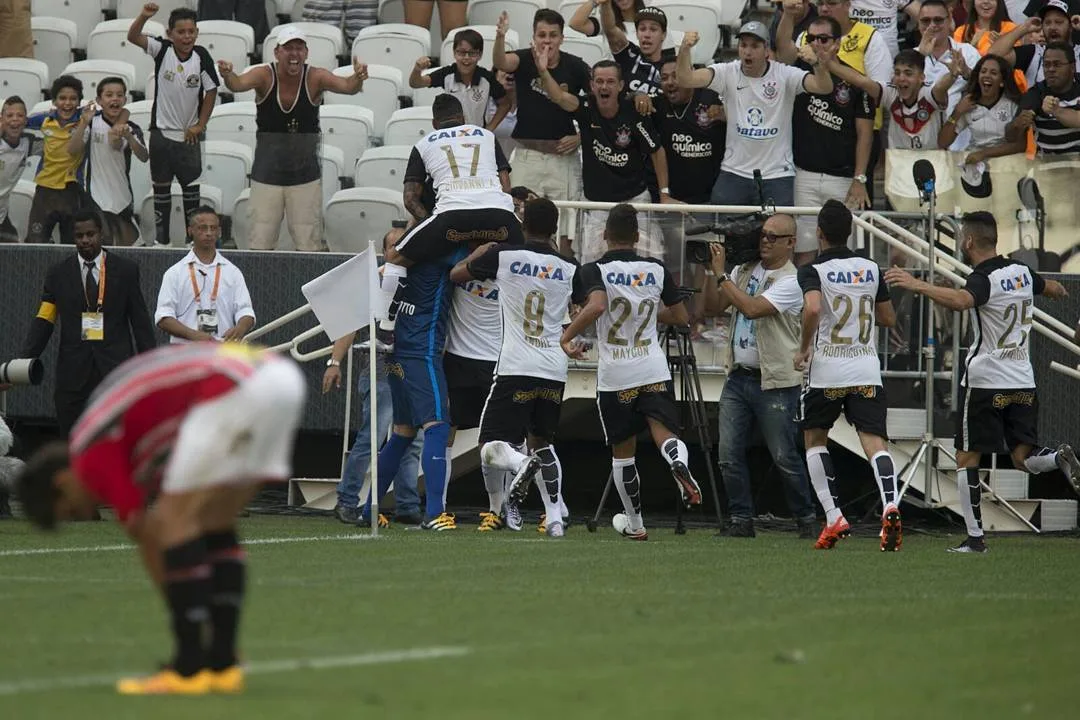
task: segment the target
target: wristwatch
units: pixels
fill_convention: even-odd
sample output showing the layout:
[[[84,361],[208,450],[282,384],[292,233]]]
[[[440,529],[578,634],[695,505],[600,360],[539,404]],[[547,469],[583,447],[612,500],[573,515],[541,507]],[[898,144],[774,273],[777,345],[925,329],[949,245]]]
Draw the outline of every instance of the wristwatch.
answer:
[[[340,367],[342,361],[332,358],[328,358],[326,365],[328,367]]]
[[[725,272],[716,276],[716,280],[718,288],[724,281],[728,281],[732,278]]]
[[[858,174],[860,175],[855,175],[853,179],[859,183],[866,184],[867,180],[867,176],[864,174]]]

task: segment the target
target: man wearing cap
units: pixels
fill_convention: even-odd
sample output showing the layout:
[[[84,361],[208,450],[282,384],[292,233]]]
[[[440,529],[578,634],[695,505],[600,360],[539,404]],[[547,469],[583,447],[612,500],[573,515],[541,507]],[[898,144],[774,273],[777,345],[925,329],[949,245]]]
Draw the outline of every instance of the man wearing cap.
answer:
[[[833,92],[833,82],[824,62],[833,56],[832,50],[804,45],[798,55],[812,67],[812,73],[769,60],[769,35],[764,23],[752,21],[743,25],[738,32],[738,60],[698,69],[692,67],[690,50],[698,39],[698,32],[686,32],[679,51],[676,70],[678,85],[685,87],[710,87],[723,99],[727,115],[726,150],[720,173],[712,190],[711,203],[723,205],[757,205],[762,201],[777,206],[791,206],[794,201],[794,169],[791,118],[796,95],[800,93],[827,94]],[[754,178],[754,171],[760,169],[762,198]]]
[[[323,251],[327,249],[323,238],[321,172],[318,148],[320,138],[319,107],[324,92],[353,95],[361,91],[368,67],[353,57],[353,74],[344,78],[324,68],[312,67],[307,63],[308,48],[303,31],[290,24],[278,34],[274,52],[275,62],[257,65],[236,76],[231,62],[218,60],[218,69],[226,87],[234,93],[256,90],[257,139],[251,176],[251,232],[249,243],[251,249],[276,250],[283,213],[297,249],[304,251]]]
[[[667,17],[663,10],[657,7],[646,6],[638,10],[635,21],[638,45],[630,41],[622,24],[617,21],[612,6],[612,0],[596,0],[600,10],[601,25],[615,61],[619,64],[628,91],[633,94],[641,94],[651,97],[659,95],[662,91],[661,73],[660,69],[663,59],[669,55],[674,58],[674,51],[664,52],[662,47],[667,35]]]
[[[1001,56],[1016,69],[1024,72],[1028,87],[1032,88],[1039,82],[1044,80],[1043,60],[1047,44],[1064,42],[1071,45],[1071,30],[1080,30],[1080,15],[1072,14],[1072,6],[1065,0],[1046,0],[1038,10],[1037,17],[1031,17],[1007,33],[1002,34],[990,47],[989,53]],[[1037,35],[1041,32],[1042,42],[1031,42],[1018,44],[1031,35]],[[1075,60],[1080,64],[1080,46],[1074,46],[1073,51]]]

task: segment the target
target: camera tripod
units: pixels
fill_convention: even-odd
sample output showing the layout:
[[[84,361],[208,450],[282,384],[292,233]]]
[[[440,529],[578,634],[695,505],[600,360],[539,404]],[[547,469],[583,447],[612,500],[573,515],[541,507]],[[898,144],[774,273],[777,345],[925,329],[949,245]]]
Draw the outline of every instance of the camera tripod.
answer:
[[[683,420],[687,420],[696,431],[699,444],[706,457],[706,468],[715,509],[718,527],[722,526],[722,517],[713,466],[713,446],[709,437],[705,404],[702,394],[696,359],[688,327],[667,326],[662,337],[673,382],[678,382],[676,397],[684,402]],[[609,473],[602,495],[593,517],[585,522],[589,532],[595,532],[614,482],[613,475]],[[676,521],[675,534],[685,534],[684,514],[685,506],[680,493],[676,508]],[[682,425],[683,432],[689,427],[684,421]]]

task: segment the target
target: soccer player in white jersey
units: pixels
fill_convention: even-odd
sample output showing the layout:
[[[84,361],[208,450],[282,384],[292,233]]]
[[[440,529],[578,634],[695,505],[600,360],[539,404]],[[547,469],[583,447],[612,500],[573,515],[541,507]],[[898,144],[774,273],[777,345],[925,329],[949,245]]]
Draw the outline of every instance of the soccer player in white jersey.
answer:
[[[826,513],[826,524],[814,546],[818,549],[832,549],[838,540],[850,535],[850,525],[836,505],[832,486],[835,479],[834,467],[827,446],[829,431],[842,411],[854,427],[878,484],[883,509],[880,542],[882,551],[898,551],[903,541],[894,462],[887,449],[887,407],[875,342],[875,328],[895,325],[895,312],[879,267],[851,251],[847,245],[852,225],[852,213],[838,200],[828,200],[818,215],[818,235],[821,251],[814,262],[799,269],[798,279],[804,295],[801,347],[793,362],[796,369],[808,370],[801,401],[801,414],[808,469],[813,487]]]
[[[549,199],[537,199],[527,202],[524,213],[525,243],[501,243],[480,248],[450,271],[453,282],[495,279],[503,321],[502,343],[493,383],[480,419],[481,459],[489,465],[516,473],[507,491],[507,525],[521,527],[517,506],[527,493],[530,481],[535,478],[545,507],[546,534],[551,538],[565,535],[561,495],[562,469],[552,441],[558,425],[569,362],[559,346],[563,320],[567,312],[578,267],[575,261],[557,254],[552,240],[558,229],[558,210]],[[521,453],[516,446],[526,440],[530,454]]]
[[[956,437],[957,486],[968,537],[951,552],[986,553],[980,506],[982,491],[979,477],[982,454],[1009,450],[1014,466],[1036,474],[1060,469],[1080,493],[1080,463],[1070,445],[1062,444],[1055,450],[1037,444],[1038,407],[1034,375],[1030,359],[1030,340],[1035,295],[1042,295],[1059,300],[1068,294],[1059,282],[1045,279],[1025,264],[1000,256],[997,250],[997,225],[989,211],[965,214],[961,231],[961,249],[973,269],[962,289],[938,287],[913,277],[905,271],[894,267],[885,273],[885,281],[891,286],[912,290],[953,311],[970,310],[974,338],[966,360],[961,392],[962,411]]]
[[[581,357],[585,348],[574,339],[595,321],[599,346],[597,380],[597,403],[606,442],[611,447],[614,484],[626,511],[627,525],[620,532],[633,540],[647,540],[640,501],[640,482],[635,463],[636,436],[647,428],[666,461],[686,504],[701,504],[701,490],[688,469],[688,447],[675,435],[679,424],[667,356],[657,334],[657,321],[680,326],[688,324],[688,312],[669,271],[657,260],[637,255],[633,250],[639,234],[637,215],[631,204],[621,203],[610,209],[604,233],[609,251],[597,261],[583,265],[574,289],[574,302],[583,307],[562,335],[562,349],[571,357]]]
[[[379,323],[383,330],[393,330],[395,310],[393,301],[410,265],[440,258],[460,248],[462,243],[481,242],[506,242],[525,244],[510,193],[510,167],[493,132],[481,127],[465,124],[463,106],[455,96],[442,93],[432,103],[433,131],[415,144],[407,165],[403,195],[405,207],[418,221],[394,247],[386,252],[381,285],[383,308],[390,318]],[[430,214],[421,201],[426,177],[431,178],[436,194],[436,205]]]

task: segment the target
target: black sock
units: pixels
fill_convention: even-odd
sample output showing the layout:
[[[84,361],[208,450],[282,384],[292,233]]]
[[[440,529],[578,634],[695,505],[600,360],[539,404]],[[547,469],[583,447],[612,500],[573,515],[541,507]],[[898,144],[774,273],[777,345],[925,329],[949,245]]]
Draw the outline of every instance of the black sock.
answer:
[[[210,618],[212,630],[208,660],[209,667],[214,670],[222,670],[238,663],[236,649],[240,617],[245,589],[246,571],[245,551],[240,547],[235,531],[220,532],[204,536],[208,559],[212,570],[211,581]]]
[[[190,220],[191,213],[199,207],[201,195],[200,185],[196,184],[192,184],[187,186],[182,187],[182,201],[185,219],[186,222]]]
[[[189,542],[166,549],[164,553],[165,577],[165,591],[172,618],[172,626],[176,648],[172,666],[175,671],[185,677],[193,675],[205,666],[205,655],[203,645],[203,637],[207,619],[211,584],[205,542],[200,538]]]
[[[169,244],[172,195],[170,186],[166,185],[161,186],[155,185],[153,189],[154,199],[155,227],[156,233],[155,242],[162,245]]]

